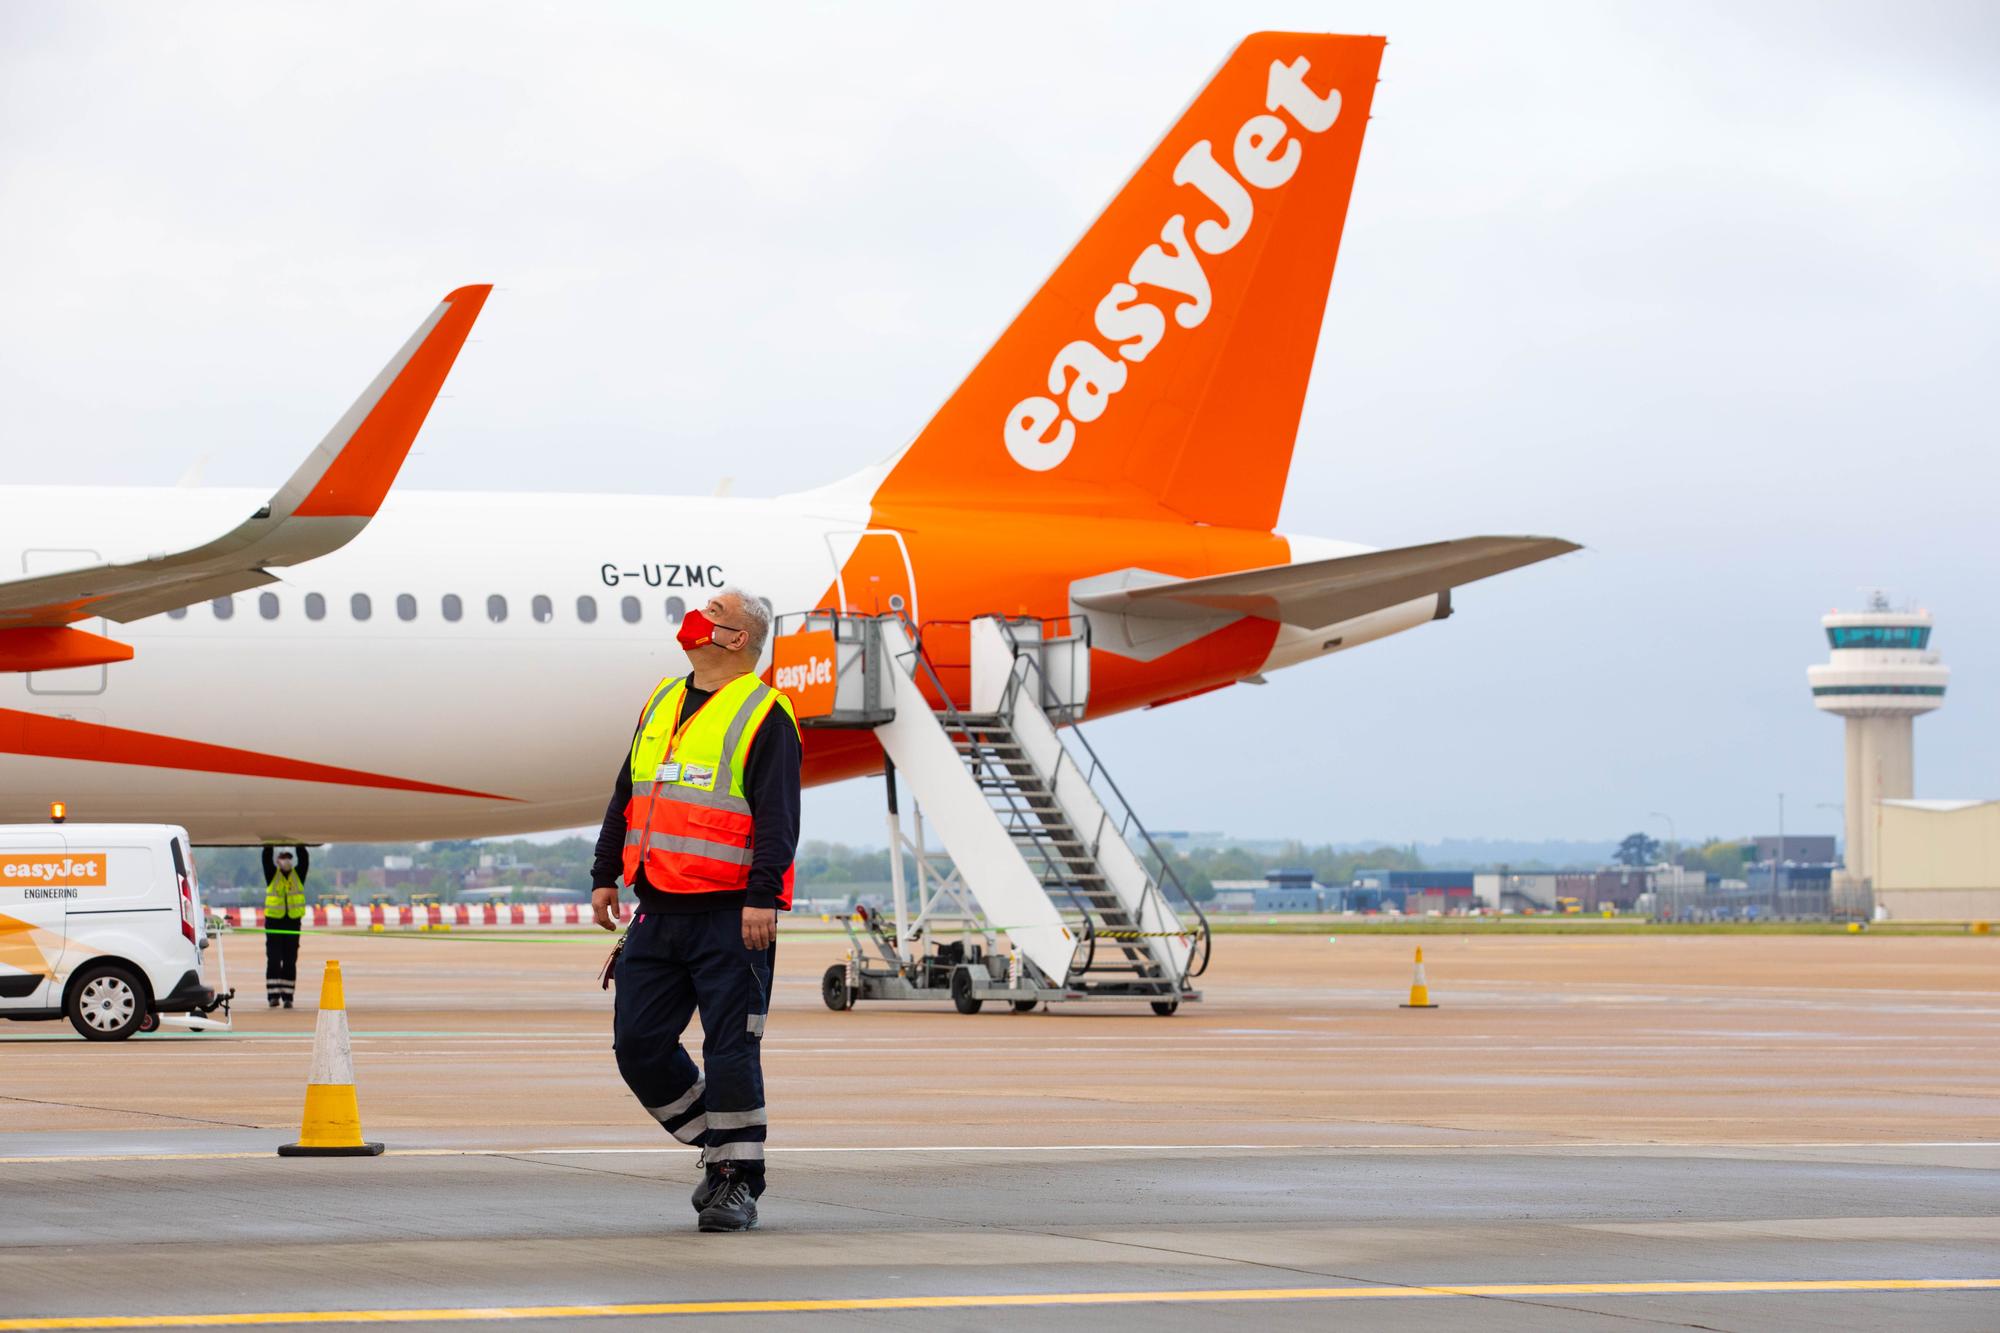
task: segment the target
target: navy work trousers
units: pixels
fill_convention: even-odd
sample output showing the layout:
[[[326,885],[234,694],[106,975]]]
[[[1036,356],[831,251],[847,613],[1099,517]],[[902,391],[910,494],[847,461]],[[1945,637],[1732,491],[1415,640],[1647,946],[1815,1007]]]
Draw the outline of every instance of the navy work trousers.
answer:
[[[678,1141],[700,1147],[707,1165],[733,1164],[761,1194],[767,1121],[761,1065],[761,1041],[770,998],[775,946],[751,951],[742,942],[740,907],[683,915],[641,912],[631,925],[615,975],[614,1044],[620,1074],[644,1108]],[[681,1037],[698,1008],[703,1026],[702,1068],[698,1068],[681,1044]]]
[[[290,1001],[294,998],[303,918],[267,916],[265,920],[267,999]]]

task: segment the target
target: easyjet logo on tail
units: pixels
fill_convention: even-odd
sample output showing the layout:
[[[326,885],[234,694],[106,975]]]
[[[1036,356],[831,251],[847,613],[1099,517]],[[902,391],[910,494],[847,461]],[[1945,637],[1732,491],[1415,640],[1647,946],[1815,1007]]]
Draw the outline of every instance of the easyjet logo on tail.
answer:
[[[1284,185],[1295,174],[1304,152],[1291,126],[1316,135],[1334,125],[1342,103],[1337,88],[1321,96],[1306,85],[1307,59],[1271,63],[1264,113],[1251,116],[1238,128],[1229,154],[1234,174],[1217,160],[1212,142],[1204,138],[1185,151],[1172,172],[1175,186],[1192,186],[1221,216],[1195,224],[1190,238],[1186,214],[1176,213],[1162,226],[1159,242],[1148,246],[1131,265],[1125,281],[1113,284],[1094,310],[1094,329],[1112,350],[1086,338],[1068,343],[1056,353],[1048,372],[1048,394],[1024,398],[1009,411],[1003,434],[1008,453],[1021,467],[1038,472],[1057,468],[1073,450],[1078,426],[1098,420],[1128,380],[1127,363],[1142,363],[1168,334],[1162,305],[1141,299],[1141,288],[1156,289],[1173,297],[1173,322],[1184,330],[1199,327],[1212,309],[1212,292],[1200,256],[1223,254],[1244,240],[1256,217],[1252,189],[1268,192]]]

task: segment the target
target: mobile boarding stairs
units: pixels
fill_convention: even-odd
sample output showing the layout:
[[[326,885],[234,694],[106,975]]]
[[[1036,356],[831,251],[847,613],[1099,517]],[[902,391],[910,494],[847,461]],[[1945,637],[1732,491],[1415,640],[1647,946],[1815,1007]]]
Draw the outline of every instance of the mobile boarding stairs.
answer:
[[[894,918],[863,907],[846,920],[851,946],[847,960],[828,969],[821,990],[828,1007],[845,1011],[861,1000],[951,1001],[961,1013],[975,1013],[989,1000],[1026,1012],[1052,1002],[1147,1001],[1162,1016],[1201,996],[1190,983],[1206,969],[1211,943],[1208,922],[1074,723],[1085,711],[1089,685],[1088,623],[986,618],[914,629],[899,615],[868,617],[816,612],[785,619],[776,660],[785,662],[787,634],[802,632],[834,656],[831,708],[800,719],[805,726],[873,730],[885,751]],[[898,777],[915,797],[907,826],[897,804]],[[939,672],[949,674],[970,703],[959,708]],[[943,648],[960,644],[965,662],[943,661]]]

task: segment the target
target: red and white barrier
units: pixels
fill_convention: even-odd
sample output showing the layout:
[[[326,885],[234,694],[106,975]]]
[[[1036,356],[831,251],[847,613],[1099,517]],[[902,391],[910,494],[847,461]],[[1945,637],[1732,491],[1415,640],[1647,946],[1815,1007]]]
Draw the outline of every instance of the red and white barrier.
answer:
[[[572,929],[593,926],[593,915],[588,905],[575,903],[526,905],[485,903],[430,906],[421,911],[408,907],[373,905],[367,908],[310,906],[304,926],[309,930],[353,929],[380,924],[384,931],[418,932],[440,927],[478,929]],[[215,911],[232,929],[263,929],[266,914],[257,907],[226,907]],[[629,901],[619,903],[619,920],[629,922],[635,909]]]

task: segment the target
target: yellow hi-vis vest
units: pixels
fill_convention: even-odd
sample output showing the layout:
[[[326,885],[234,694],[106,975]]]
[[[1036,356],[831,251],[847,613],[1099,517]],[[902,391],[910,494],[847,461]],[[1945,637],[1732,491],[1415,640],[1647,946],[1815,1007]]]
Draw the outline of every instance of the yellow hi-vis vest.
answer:
[[[688,678],[664,679],[650,697],[631,748],[632,795],[626,810],[623,868],[627,883],[635,883],[642,867],[650,887],[665,893],[709,893],[747,888],[755,828],[743,781],[749,752],[759,727],[774,707],[782,709],[790,725],[798,726],[790,699],[749,673],[722,685],[690,718],[680,718]],[[791,907],[792,870],[787,866],[777,905]]]
[[[267,916],[303,917],[306,906],[303,883],[296,872],[279,871],[268,883],[264,911]]]

